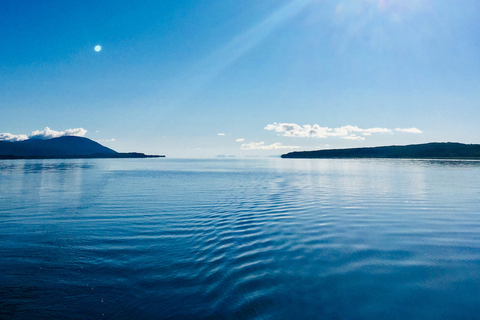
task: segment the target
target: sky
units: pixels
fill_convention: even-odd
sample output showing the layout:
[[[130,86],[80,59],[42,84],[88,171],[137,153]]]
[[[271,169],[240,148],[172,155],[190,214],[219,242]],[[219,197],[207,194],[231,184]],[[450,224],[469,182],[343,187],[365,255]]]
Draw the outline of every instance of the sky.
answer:
[[[206,158],[222,156],[249,157],[273,156],[292,151],[411,144],[448,141],[480,144],[480,0],[237,0],[205,1],[169,0],[119,1],[1,0],[0,5],[0,141],[67,135],[84,136],[120,152],[140,152],[165,155],[172,158]]]

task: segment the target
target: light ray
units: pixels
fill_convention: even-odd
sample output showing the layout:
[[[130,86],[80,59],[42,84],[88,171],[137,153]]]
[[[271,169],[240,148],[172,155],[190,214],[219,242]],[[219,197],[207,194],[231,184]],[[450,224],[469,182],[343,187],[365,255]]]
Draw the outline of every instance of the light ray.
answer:
[[[255,47],[287,21],[302,11],[310,2],[310,0],[294,0],[274,12],[265,19],[247,31],[235,37],[223,47],[217,50],[208,57],[193,67],[187,75],[177,80],[183,84],[176,87],[182,87],[185,89],[180,100],[173,104],[178,105],[186,98],[197,92],[225,70],[249,51]]]

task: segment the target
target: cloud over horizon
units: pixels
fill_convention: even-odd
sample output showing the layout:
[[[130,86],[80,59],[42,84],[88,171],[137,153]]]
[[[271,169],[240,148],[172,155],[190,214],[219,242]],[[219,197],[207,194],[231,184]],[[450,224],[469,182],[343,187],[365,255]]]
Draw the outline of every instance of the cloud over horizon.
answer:
[[[244,143],[241,145],[241,149],[244,150],[268,150],[289,149],[295,149],[300,147],[298,146],[283,146],[280,142],[274,143],[270,145],[264,145],[266,144],[262,141],[263,142],[256,142]]]
[[[414,127],[410,128],[397,128],[394,130],[401,132],[410,133],[414,133],[418,134],[423,133],[422,131]]]
[[[28,138],[28,136],[23,134],[17,135],[16,135],[9,133],[0,133],[0,141],[9,141],[13,142],[27,140]]]
[[[21,141],[31,139],[39,139],[43,140],[60,137],[65,136],[75,136],[82,137],[86,134],[87,130],[82,128],[69,129],[62,131],[58,131],[52,130],[48,127],[45,127],[45,129],[40,131],[40,130],[33,131],[29,136],[22,134],[18,135],[14,135],[10,133],[0,133],[0,141],[12,141],[10,142]]]
[[[365,140],[364,136],[370,136],[377,133],[384,134],[394,134],[392,129],[376,127],[372,128],[364,129],[358,127],[349,125],[335,128],[323,127],[317,124],[311,125],[307,124],[302,126],[294,123],[278,123],[274,122],[273,124],[269,124],[263,129],[270,131],[274,131],[285,137],[311,137],[318,138],[337,137],[350,140]],[[397,128],[396,131],[415,133],[421,133],[420,129],[412,128],[403,129]]]

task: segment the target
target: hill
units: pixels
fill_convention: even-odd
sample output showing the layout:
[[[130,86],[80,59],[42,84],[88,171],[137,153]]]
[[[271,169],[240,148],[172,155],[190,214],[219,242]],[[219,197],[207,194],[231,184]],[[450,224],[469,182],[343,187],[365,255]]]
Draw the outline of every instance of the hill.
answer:
[[[119,153],[96,142],[87,138],[72,136],[65,136],[46,140],[36,139],[30,139],[22,141],[13,142],[7,141],[0,141],[0,159],[27,159],[32,158],[36,159],[51,158],[133,158],[154,157],[148,156],[142,153]]]
[[[401,146],[388,146],[359,148],[337,149],[332,149],[312,151],[302,151],[283,154],[281,158],[399,158],[422,159],[480,159],[480,144],[465,144],[459,143],[447,142],[445,143],[431,143],[411,145]]]

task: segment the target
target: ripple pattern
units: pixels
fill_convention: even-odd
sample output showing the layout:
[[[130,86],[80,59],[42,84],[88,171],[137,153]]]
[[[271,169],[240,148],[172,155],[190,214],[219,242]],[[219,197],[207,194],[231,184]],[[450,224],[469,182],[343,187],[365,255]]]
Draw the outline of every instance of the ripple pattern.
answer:
[[[84,159],[80,160],[29,160],[0,162],[0,319],[99,319],[409,319],[474,319],[480,309],[480,185],[480,163],[474,162],[379,160],[235,160]]]

